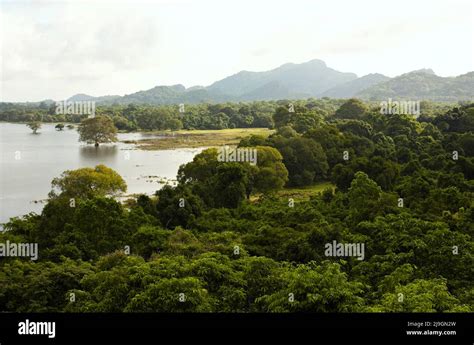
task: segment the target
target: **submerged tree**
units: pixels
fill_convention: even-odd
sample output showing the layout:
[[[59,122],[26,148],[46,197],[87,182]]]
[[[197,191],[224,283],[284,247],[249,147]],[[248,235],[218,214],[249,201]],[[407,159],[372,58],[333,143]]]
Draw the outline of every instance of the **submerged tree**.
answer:
[[[62,131],[64,128],[65,127],[64,124],[60,123],[56,125],[55,128],[57,130]]]
[[[101,142],[102,143],[117,142],[117,129],[114,124],[113,120],[107,116],[95,116],[97,117],[88,118],[82,121],[78,128],[78,131],[80,135],[79,141],[83,141],[87,143],[94,143],[97,148]]]
[[[27,122],[27,126],[33,131],[33,134],[37,134],[38,129],[42,128],[41,127],[41,123],[37,121],[33,121],[28,123]]]

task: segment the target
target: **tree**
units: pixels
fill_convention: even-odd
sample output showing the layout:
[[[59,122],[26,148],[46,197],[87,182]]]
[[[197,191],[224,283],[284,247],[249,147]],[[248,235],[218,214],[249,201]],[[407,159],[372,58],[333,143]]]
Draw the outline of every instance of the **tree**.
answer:
[[[257,150],[257,165],[254,166],[247,162],[220,162],[217,160],[218,152],[215,148],[205,150],[194,157],[193,161],[180,167],[178,174],[178,180],[182,183],[190,183],[199,182],[194,184],[195,189],[203,200],[207,201],[207,203],[216,207],[222,206],[224,191],[233,194],[231,205],[236,205],[236,200],[241,200],[240,195],[241,191],[244,190],[248,198],[253,191],[266,193],[282,188],[288,180],[288,172],[282,161],[283,159],[277,149],[269,146],[259,146],[252,148],[248,148]],[[225,183],[233,182],[225,187]],[[225,164],[226,168],[222,168]]]
[[[262,296],[271,294],[285,287],[286,282],[282,280],[280,276],[284,269],[279,264],[279,263],[269,258],[261,256],[253,256],[242,259],[242,261],[244,268],[244,278],[247,284],[247,294],[249,301],[251,304],[252,311],[257,311],[254,303],[257,298]]]
[[[238,147],[243,147],[262,146],[267,146],[268,144],[267,139],[265,136],[252,134],[248,136],[241,139],[239,143]]]
[[[216,148],[209,148],[194,156],[193,161],[179,167],[177,178],[178,177],[178,182],[183,183],[196,181],[200,181],[202,182],[210,178],[217,173],[217,168],[219,164],[217,160],[218,152]]]
[[[216,296],[216,305],[218,311],[229,312],[243,311],[247,303],[247,297],[244,289],[245,283],[240,273],[232,267],[232,262],[228,256],[219,253],[209,252],[200,255],[192,261],[190,269],[192,274],[205,282],[205,287],[212,295]]]
[[[319,266],[313,262],[290,269],[281,276],[281,279],[285,281],[285,287],[274,293],[257,298],[257,302],[261,307],[261,311],[274,312],[354,312],[361,311],[363,303],[363,299],[359,296],[362,291],[362,284],[358,282],[352,282],[348,281],[347,276],[341,269],[339,264],[325,261]]]
[[[335,116],[336,118],[345,119],[362,119],[368,112],[368,108],[363,102],[358,99],[350,99],[345,103],[336,111]]]
[[[203,208],[201,199],[197,196],[185,185],[179,185],[174,188],[166,184],[163,188],[156,192],[158,199],[156,206],[158,212],[158,216],[163,226],[167,228],[173,228],[180,225],[185,227],[193,220],[202,213],[202,208]]]
[[[164,250],[165,244],[168,238],[171,234],[171,230],[164,230],[157,227],[151,226],[142,226],[133,234],[131,242],[135,253],[145,258],[149,258],[152,254],[160,252]]]
[[[440,130],[447,132],[470,132],[474,131],[474,104],[469,104],[455,109],[449,110],[446,114],[436,117],[433,122]]]
[[[284,187],[284,186],[288,181],[288,171],[283,162],[283,158],[280,152],[275,148],[268,146],[257,146],[257,167],[258,169],[254,178],[254,187],[256,191],[266,193],[278,190]]]
[[[347,149],[344,140],[344,136],[336,126],[332,124],[326,124],[312,129],[305,133],[304,136],[313,140],[319,143],[323,149],[328,161],[329,166],[332,167],[338,163],[343,163],[342,152]]]
[[[315,127],[317,125],[322,122],[322,117],[315,112],[313,111],[305,111],[307,112],[297,113],[293,121],[293,127],[297,132],[302,133],[303,133],[310,129]]]
[[[291,119],[291,114],[288,109],[289,108],[283,107],[278,107],[273,116],[274,124],[275,122],[275,127],[277,128],[285,126],[289,124]]]
[[[136,290],[132,284],[130,277],[134,272],[146,269],[143,259],[139,257],[126,255],[123,251],[118,251],[99,258],[96,263],[96,271],[83,277],[80,288],[68,292],[76,294],[76,300],[70,301],[65,311],[70,312],[122,312],[131,298],[136,294]]]
[[[65,126],[63,125],[65,124],[60,123],[56,125],[55,128],[56,130],[61,131],[63,130]]]
[[[94,168],[83,168],[75,170],[69,170],[62,173],[61,177],[53,179],[52,184],[53,189],[48,196],[53,197],[82,198],[86,199],[95,196],[101,196],[114,195],[121,192],[126,192],[127,186],[122,177],[116,172],[114,170],[103,165],[98,165]]]
[[[83,141],[87,143],[94,143],[97,148],[101,142],[102,143],[117,142],[117,129],[114,124],[113,120],[107,116],[95,116],[95,117],[84,119],[78,127],[78,131],[80,135],[79,141]]]
[[[115,116],[112,118],[115,126],[120,130],[125,130],[129,131],[133,129],[134,129],[134,127],[132,123],[126,118],[121,116]]]
[[[297,137],[298,135],[298,134],[291,126],[287,125],[287,126],[280,127],[276,130],[278,131],[269,138],[271,138],[275,136],[280,136],[286,138]]]
[[[336,122],[338,128],[343,132],[349,132],[354,134],[355,135],[369,138],[372,134],[373,129],[372,128],[372,127],[368,122],[360,120],[338,120],[337,124]]]
[[[289,176],[288,184],[291,186],[301,186],[313,184],[315,182],[325,180],[328,169],[329,168],[326,155],[320,144],[310,139],[301,137],[295,137],[287,138],[276,136],[271,139],[271,143],[280,151],[283,158],[283,163],[288,170]]]
[[[203,286],[203,282],[197,278],[193,277],[180,278],[162,279],[153,284],[148,285],[145,290],[134,297],[127,306],[125,311],[134,312],[208,312],[212,311],[212,303],[207,291]]]
[[[380,200],[382,193],[382,191],[380,187],[364,173],[359,171],[355,175],[348,192],[349,203],[349,207],[351,210],[351,219],[356,223],[363,220],[372,219],[375,213],[380,207]]]
[[[173,131],[179,130],[183,128],[183,124],[181,120],[174,118],[172,118],[168,120],[166,125],[167,125],[168,128]]]
[[[213,192],[214,207],[237,208],[243,200],[245,200],[249,183],[249,178],[251,178],[242,164],[237,162],[230,162],[219,165],[217,170],[217,174],[210,180]]]
[[[41,127],[41,123],[37,121],[34,121],[27,123],[27,125],[33,132],[33,134],[37,134],[37,132]]]
[[[168,108],[147,107],[139,111],[136,117],[137,124],[141,129],[146,130],[161,130],[169,128],[168,123],[172,116]],[[176,123],[172,123],[171,126],[180,126]]]
[[[417,313],[436,312],[470,312],[471,310],[469,306],[461,304],[458,299],[451,295],[447,288],[445,279],[432,279],[428,280],[418,279],[404,286],[396,286],[395,291],[384,294],[379,304],[369,309],[369,311],[382,312],[413,312]]]
[[[65,306],[67,301],[64,297],[68,291],[80,287],[80,281],[86,275],[91,273],[92,265],[88,263],[78,262],[72,260],[66,259],[59,263],[45,262],[33,262],[29,260],[22,260],[17,258],[2,265],[0,272],[0,303],[3,312],[22,312],[26,313],[37,312],[61,312]]]
[[[90,199],[78,201],[76,206],[77,210],[72,219],[68,223],[59,239],[63,243],[73,244],[80,249],[83,259],[88,260],[114,251],[123,249],[125,245],[131,244],[128,240],[130,233],[134,230],[125,223],[125,214],[122,205],[118,202],[110,198],[96,196]]]
[[[409,138],[416,135],[419,130],[421,133],[421,126],[412,116],[404,114],[393,114],[387,116],[387,120],[385,132],[389,135],[393,137],[405,135]]]

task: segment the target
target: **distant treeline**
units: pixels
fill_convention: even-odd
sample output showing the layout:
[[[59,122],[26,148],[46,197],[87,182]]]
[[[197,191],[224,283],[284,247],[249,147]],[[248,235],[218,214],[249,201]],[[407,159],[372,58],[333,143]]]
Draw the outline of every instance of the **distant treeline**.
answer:
[[[316,123],[321,119],[334,115],[335,111],[346,101],[328,98],[312,99],[302,100],[259,101],[249,102],[210,104],[190,104],[157,106],[128,104],[130,105],[98,105],[95,111],[95,115],[109,115],[113,120],[115,125],[119,130],[128,131],[142,130],[215,129],[238,128],[275,128],[273,116],[279,107],[283,107],[289,110],[294,110],[293,116],[302,115],[301,123],[295,125],[301,128]],[[39,103],[0,103],[0,121],[15,122],[24,122],[39,121],[48,123],[65,122],[79,123],[89,115],[69,114],[56,114],[57,108],[55,102],[43,102]],[[453,104],[422,101],[421,106],[423,116],[431,116],[441,114],[452,108]],[[380,111],[380,106],[377,102],[366,103],[375,113]]]

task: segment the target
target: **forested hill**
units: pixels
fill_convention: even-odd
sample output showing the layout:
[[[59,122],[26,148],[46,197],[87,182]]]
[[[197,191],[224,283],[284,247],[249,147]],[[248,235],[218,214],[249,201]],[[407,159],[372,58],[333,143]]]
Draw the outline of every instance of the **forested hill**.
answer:
[[[121,104],[165,104],[215,102],[290,99],[297,99],[315,97],[348,98],[357,97],[369,100],[385,100],[390,97],[417,100],[449,101],[468,100],[474,99],[474,72],[467,73],[456,77],[440,77],[430,70],[422,70],[410,72],[394,78],[390,78],[381,74],[375,73],[357,78],[356,74],[339,72],[326,66],[325,62],[318,60],[314,60],[301,64],[285,64],[273,70],[264,72],[255,72],[243,71],[218,81],[207,87],[196,87],[186,88],[182,85],[160,86],[121,97],[116,95],[96,98],[97,103],[110,104],[116,103]]]
[[[338,98],[350,98],[356,95],[362,91],[371,87],[376,86],[390,80],[390,78],[386,76],[381,74],[376,73],[367,75],[337,86],[324,92],[321,96],[325,97]]]
[[[256,99],[263,89],[269,89],[276,90],[275,85],[287,91],[283,98],[281,93],[276,93],[274,97],[270,94],[266,94],[264,99],[287,98],[296,98],[316,96],[331,88],[357,78],[356,74],[339,72],[326,66],[324,62],[320,60],[314,60],[301,64],[285,64],[273,70],[264,72],[253,72],[243,71],[212,84],[208,89],[212,92],[218,91],[220,93],[244,99]]]
[[[226,102],[289,99],[298,99],[314,97],[348,98],[355,97],[370,100],[383,100],[396,97],[417,100],[453,101],[474,99],[474,71],[455,77],[440,77],[428,69],[414,71],[392,78],[376,73],[370,74],[360,77],[353,73],[340,72],[327,66],[325,62],[316,59],[305,63],[297,64],[289,63],[268,71],[258,72],[242,71],[215,82],[208,86],[195,86],[187,88],[180,84],[168,86],[160,85],[147,90],[143,90],[122,96],[114,95],[95,97],[85,94],[78,94],[68,98],[73,101],[83,100],[93,100],[100,104],[110,105],[115,104],[146,104],[155,105],[178,104],[183,103],[188,104]]]
[[[456,77],[450,77],[444,78],[436,75],[430,70],[421,70],[405,74],[382,83],[377,84],[359,92],[355,95],[363,99],[378,100],[390,98],[413,99],[443,101],[470,100],[474,99],[474,72],[470,72]]]

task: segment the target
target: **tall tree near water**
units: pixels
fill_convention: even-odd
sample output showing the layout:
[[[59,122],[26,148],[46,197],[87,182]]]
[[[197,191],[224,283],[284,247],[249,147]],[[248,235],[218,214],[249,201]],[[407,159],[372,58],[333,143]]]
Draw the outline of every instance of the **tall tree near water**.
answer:
[[[82,141],[88,143],[94,143],[97,148],[100,143],[108,143],[117,141],[117,129],[114,124],[112,119],[107,116],[95,116],[97,117],[88,118],[82,121],[78,128],[78,131],[80,135],[79,141]]]

